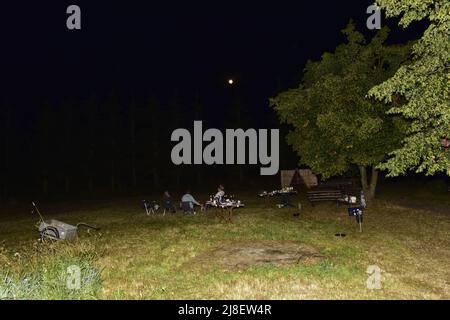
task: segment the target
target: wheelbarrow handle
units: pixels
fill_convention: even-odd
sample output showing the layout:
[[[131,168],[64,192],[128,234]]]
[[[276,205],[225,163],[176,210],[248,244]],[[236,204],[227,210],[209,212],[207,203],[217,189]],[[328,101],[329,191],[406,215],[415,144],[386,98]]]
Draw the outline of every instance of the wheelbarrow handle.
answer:
[[[42,222],[44,222],[44,220],[39,210],[34,202],[32,202],[33,207],[37,210],[36,211],[38,214]]]

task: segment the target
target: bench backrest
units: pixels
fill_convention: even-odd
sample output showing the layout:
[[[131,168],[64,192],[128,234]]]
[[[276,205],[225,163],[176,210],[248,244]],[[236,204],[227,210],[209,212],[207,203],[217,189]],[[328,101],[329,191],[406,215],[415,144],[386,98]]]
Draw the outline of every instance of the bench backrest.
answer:
[[[312,191],[307,191],[307,196],[308,200],[313,201],[317,201],[324,200],[322,201],[329,200],[336,200],[342,197],[342,192],[339,190],[316,190]]]

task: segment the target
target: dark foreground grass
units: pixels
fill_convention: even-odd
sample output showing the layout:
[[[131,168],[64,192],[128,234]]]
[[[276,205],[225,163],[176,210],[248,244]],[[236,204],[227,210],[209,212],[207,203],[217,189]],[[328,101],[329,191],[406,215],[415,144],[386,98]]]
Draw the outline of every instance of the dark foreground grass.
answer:
[[[404,200],[380,199],[370,204],[365,217],[364,232],[360,234],[356,222],[347,216],[345,207],[338,208],[332,204],[322,204],[312,208],[301,198],[303,208],[299,218],[292,216],[296,209],[277,209],[273,201],[265,202],[248,195],[245,208],[239,209],[232,224],[225,224],[209,213],[195,216],[145,216],[139,206],[139,199],[129,199],[72,211],[55,213],[51,217],[70,223],[83,221],[102,226],[99,233],[81,232],[78,240],[73,243],[40,244],[34,225],[35,219],[31,217],[14,222],[4,218],[0,224],[1,244],[0,298],[84,299],[350,299],[450,299],[450,218],[448,196],[440,197],[428,198],[430,203],[426,207],[406,206]],[[222,270],[215,265],[215,261],[206,259],[208,252],[219,246],[239,241],[247,242],[266,241],[296,241],[316,248],[325,258],[314,264],[298,264],[281,267],[264,265],[236,271]],[[68,290],[66,286],[67,268],[71,265],[80,265],[82,275],[82,290]],[[370,291],[366,284],[368,278],[367,267],[377,265],[382,271],[382,289]],[[338,231],[348,234],[345,238],[334,237]],[[435,204],[440,210],[432,210]]]

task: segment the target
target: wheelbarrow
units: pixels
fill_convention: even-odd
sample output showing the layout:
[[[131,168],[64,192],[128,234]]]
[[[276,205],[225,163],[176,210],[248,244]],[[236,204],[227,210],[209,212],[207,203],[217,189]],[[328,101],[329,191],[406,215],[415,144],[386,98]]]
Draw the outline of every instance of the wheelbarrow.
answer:
[[[32,203],[33,208],[32,213],[36,212],[40,218],[40,222],[38,226],[38,230],[40,234],[42,240],[48,239],[53,240],[59,241],[64,240],[69,241],[73,240],[77,237],[78,229],[81,226],[87,227],[88,229],[99,230],[99,228],[89,225],[85,223],[79,223],[75,226],[53,219],[48,221],[45,221],[39,210],[34,202]]]

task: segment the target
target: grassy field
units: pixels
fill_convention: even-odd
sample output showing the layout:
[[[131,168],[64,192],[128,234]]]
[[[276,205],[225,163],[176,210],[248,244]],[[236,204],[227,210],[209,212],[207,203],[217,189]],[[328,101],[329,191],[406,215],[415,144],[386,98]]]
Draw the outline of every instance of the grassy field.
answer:
[[[41,203],[41,209],[48,218],[56,218],[68,223],[87,222],[101,227],[100,233],[81,231],[78,240],[73,243],[41,244],[35,228],[36,217],[11,210],[10,214],[3,214],[0,221],[0,281],[0,297],[7,298],[82,299],[450,299],[450,203],[448,194],[435,195],[431,190],[424,189],[416,194],[400,194],[395,197],[382,196],[370,204],[365,216],[364,230],[361,234],[355,221],[347,216],[345,207],[337,208],[332,202],[310,207],[302,196],[294,200],[303,204],[300,217],[294,217],[295,209],[277,209],[275,199],[266,202],[251,195],[241,195],[247,206],[237,211],[232,224],[223,223],[209,213],[193,216],[174,215],[147,217],[139,207],[140,197],[124,199],[102,204],[86,204],[69,210],[62,204],[52,206]],[[320,261],[282,266],[268,264],[232,270],[220,268],[211,252],[220,246],[259,243],[279,243],[296,242],[315,248],[323,257]],[[66,268],[71,265],[80,265],[82,274],[82,290],[75,291],[66,289]],[[367,267],[375,265],[382,269],[381,290],[368,290],[366,283],[368,278]],[[343,238],[335,237],[336,232],[343,232],[348,235]]]

